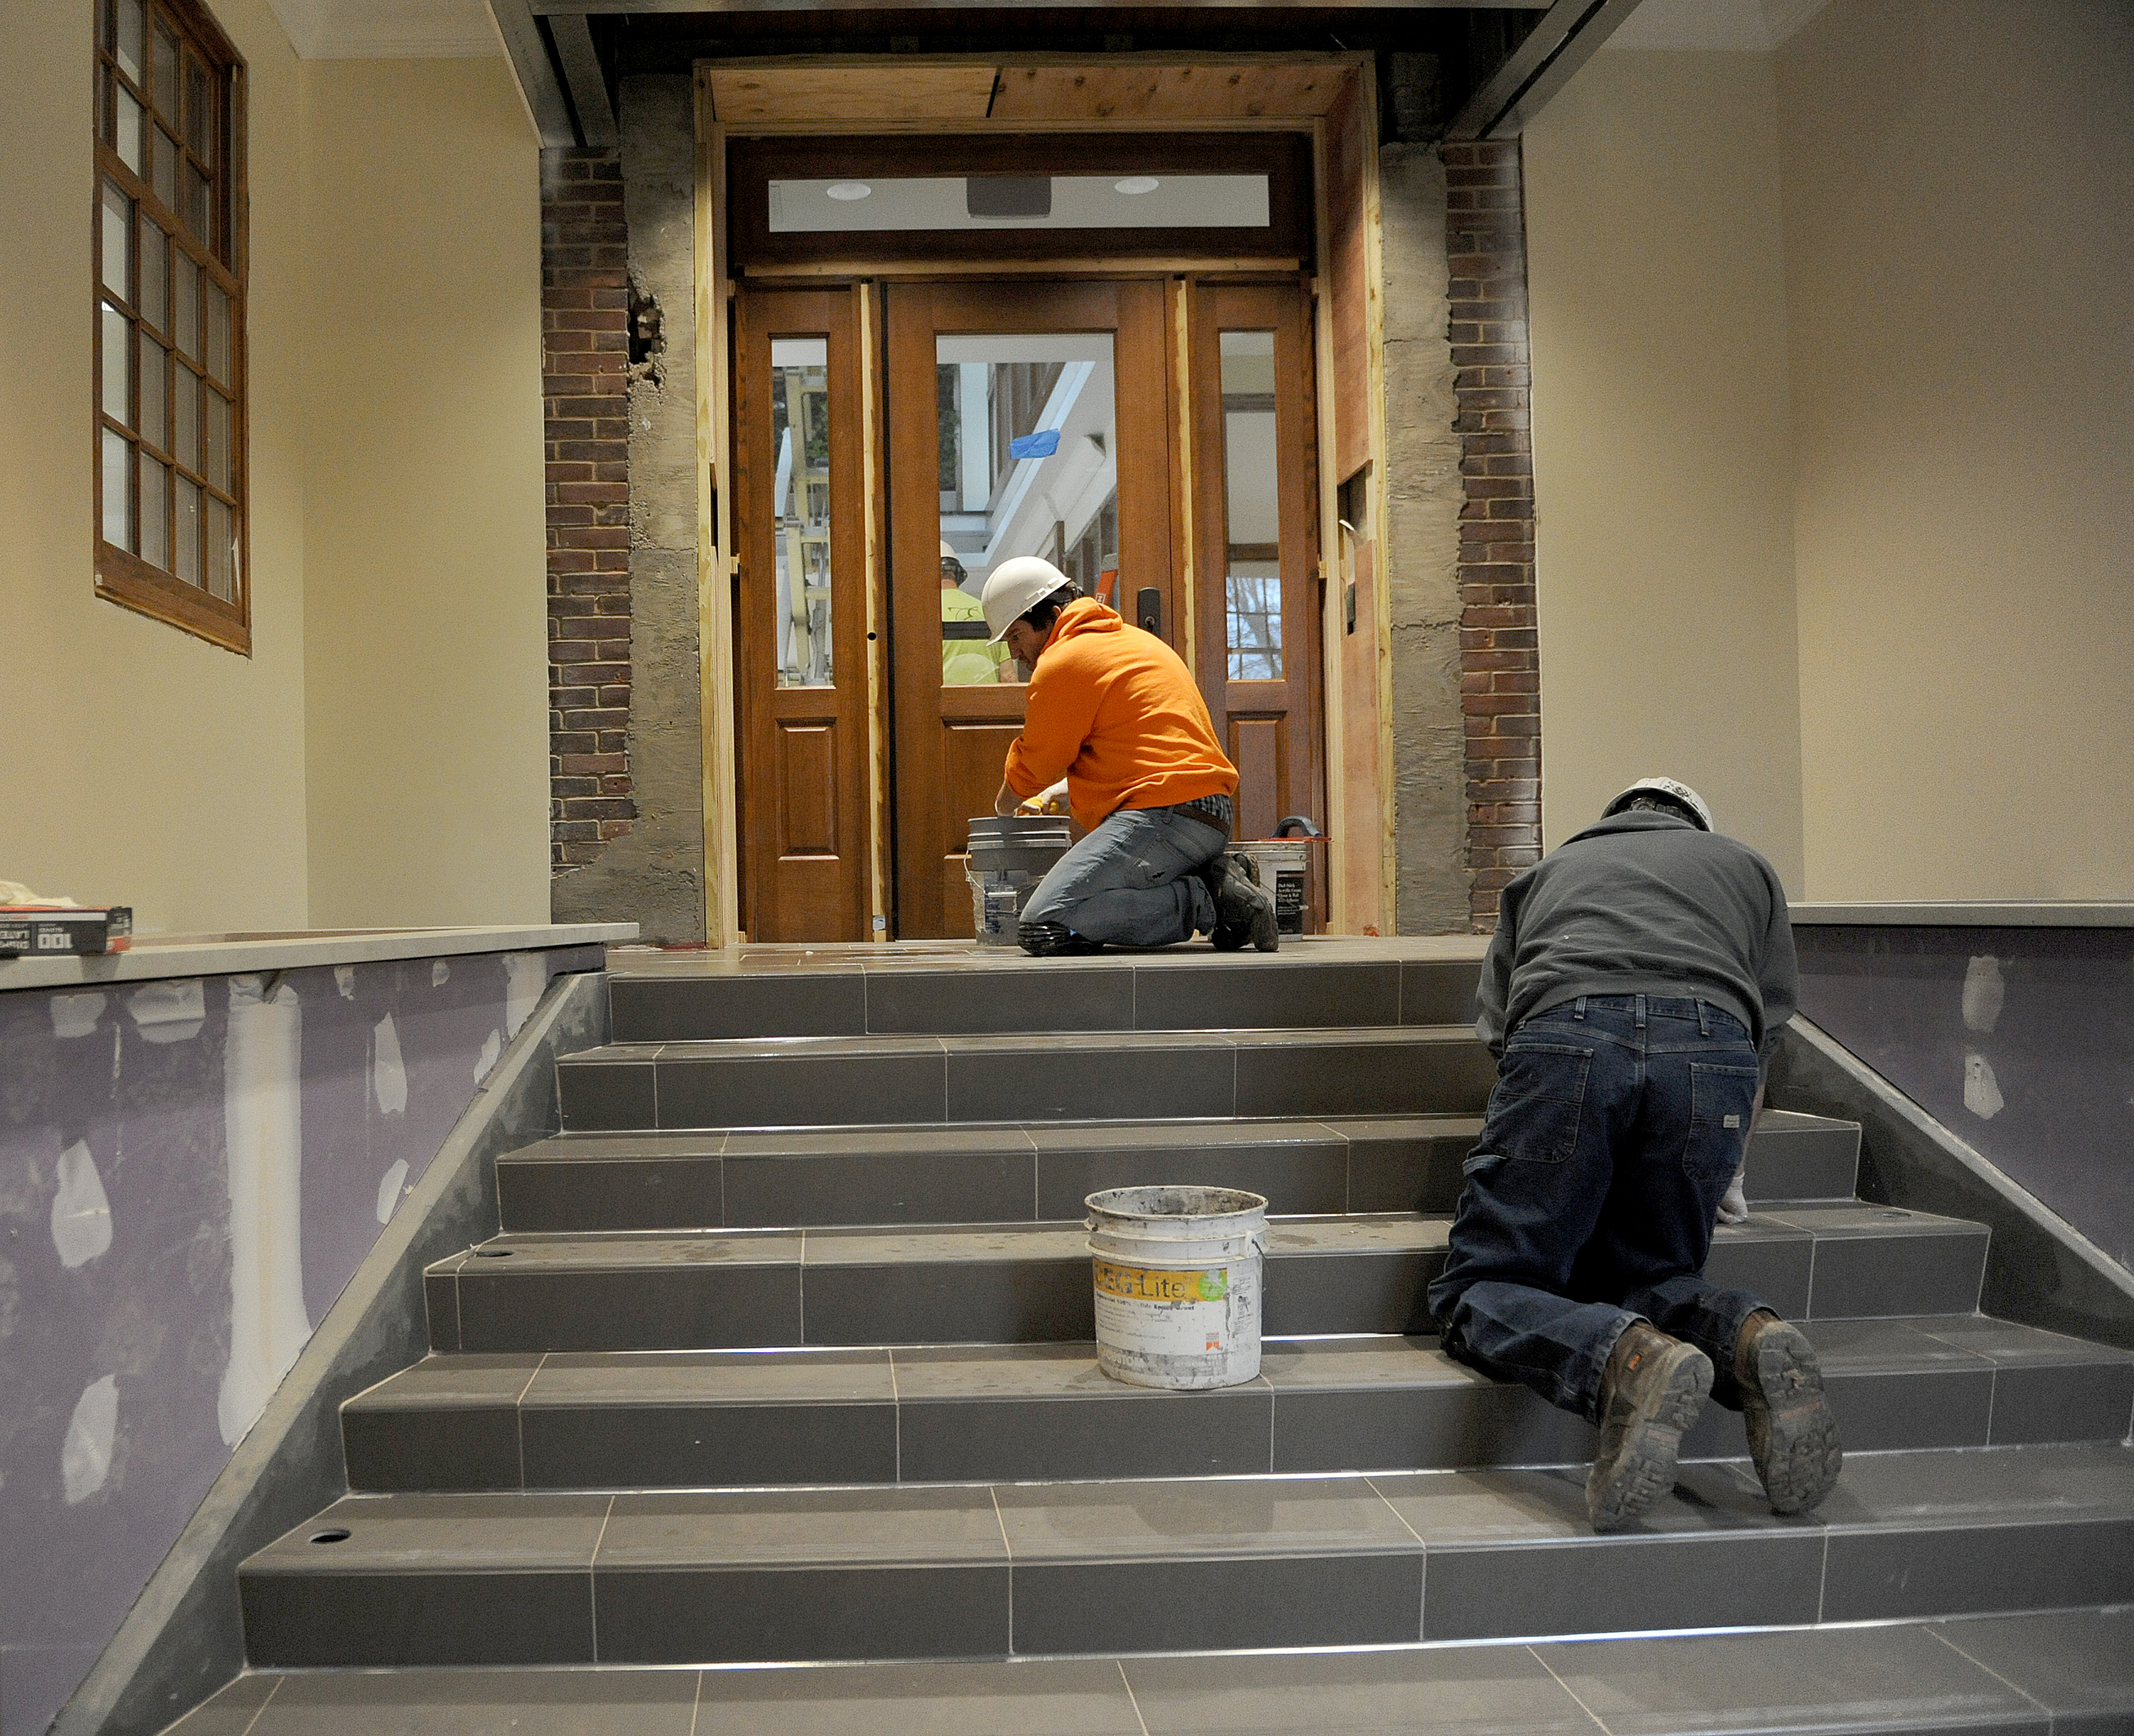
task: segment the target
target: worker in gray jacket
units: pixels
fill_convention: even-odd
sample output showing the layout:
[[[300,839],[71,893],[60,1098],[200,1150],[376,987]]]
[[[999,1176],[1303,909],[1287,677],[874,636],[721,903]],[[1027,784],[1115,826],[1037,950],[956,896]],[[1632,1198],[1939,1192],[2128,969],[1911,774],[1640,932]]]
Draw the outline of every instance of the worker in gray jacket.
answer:
[[[1737,1169],[1761,1097],[1763,1064],[1797,1002],[1796,967],[1785,897],[1774,870],[1754,850],[1712,832],[1710,812],[1693,790],[1669,779],[1643,779],[1610,802],[1602,817],[1507,886],[1479,989],[1477,1030],[1499,1063],[1480,1140],[1469,1158],[1445,1267],[1428,1293],[1448,1353],[1498,1378],[1517,1381],[1598,1425],[1601,1435],[1587,1486],[1588,1511],[1597,1531],[1622,1526],[1673,1486],[1678,1445],[1708,1396],[1744,1414],[1751,1456],[1774,1512],[1796,1513],[1819,1504],[1838,1476],[1841,1448],[1812,1347],[1755,1294],[1717,1288],[1702,1276],[1720,1201]]]

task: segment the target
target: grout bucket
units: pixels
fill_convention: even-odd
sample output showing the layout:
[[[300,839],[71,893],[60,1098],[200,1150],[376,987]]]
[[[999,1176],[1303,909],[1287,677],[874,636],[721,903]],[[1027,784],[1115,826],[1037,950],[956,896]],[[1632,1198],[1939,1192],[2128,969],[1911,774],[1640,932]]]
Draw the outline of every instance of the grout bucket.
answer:
[[[1214,1389],[1252,1381],[1259,1373],[1266,1198],[1241,1190],[1198,1186],[1141,1186],[1105,1190],[1088,1196],[1098,1365],[1104,1373],[1127,1384],[1178,1390]]]
[[[973,895],[974,935],[981,945],[1011,946],[1018,943],[1021,914],[1040,881],[1065,853],[1070,843],[1069,822],[1063,816],[975,816],[968,821],[968,853],[965,875]]]

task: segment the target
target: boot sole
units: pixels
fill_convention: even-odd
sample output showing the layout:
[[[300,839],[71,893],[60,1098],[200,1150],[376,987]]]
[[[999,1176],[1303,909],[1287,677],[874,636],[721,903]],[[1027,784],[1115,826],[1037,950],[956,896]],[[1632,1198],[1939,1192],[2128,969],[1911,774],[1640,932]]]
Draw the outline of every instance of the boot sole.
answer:
[[[1589,1516],[1596,1531],[1611,1531],[1639,1517],[1673,1486],[1681,1437],[1696,1421],[1712,1385],[1712,1370],[1709,1359],[1689,1344],[1678,1343],[1663,1353],[1644,1410],[1625,1429],[1612,1453],[1595,1461],[1587,1483]]]
[[[1841,1474],[1842,1452],[1836,1420],[1828,1406],[1813,1349],[1797,1329],[1782,1323],[1765,1328],[1754,1342],[1753,1385],[1745,1391],[1752,1458],[1774,1512],[1784,1516],[1813,1509],[1828,1495]]]

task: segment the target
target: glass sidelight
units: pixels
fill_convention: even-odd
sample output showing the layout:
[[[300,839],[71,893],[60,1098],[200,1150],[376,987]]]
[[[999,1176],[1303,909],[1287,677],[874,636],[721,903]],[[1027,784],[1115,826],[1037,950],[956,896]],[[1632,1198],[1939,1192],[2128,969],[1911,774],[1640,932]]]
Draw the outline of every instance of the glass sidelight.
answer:
[[[1050,560],[1089,593],[1117,606],[1118,514],[1114,339],[1109,331],[1083,334],[939,335],[934,340],[942,605],[942,685],[953,687],[1016,682],[1028,678],[1002,646],[989,645],[978,600],[989,573],[1010,557],[1032,555]]]
[[[1282,591],[1275,389],[1275,334],[1270,331],[1224,331],[1219,336],[1226,557],[1224,574],[1228,678],[1231,680],[1280,680],[1284,673]]]
[[[834,657],[832,605],[831,439],[827,339],[821,337],[775,338],[770,344],[770,436],[775,456],[772,493],[776,601],[774,615],[778,686],[784,688],[833,686]]]

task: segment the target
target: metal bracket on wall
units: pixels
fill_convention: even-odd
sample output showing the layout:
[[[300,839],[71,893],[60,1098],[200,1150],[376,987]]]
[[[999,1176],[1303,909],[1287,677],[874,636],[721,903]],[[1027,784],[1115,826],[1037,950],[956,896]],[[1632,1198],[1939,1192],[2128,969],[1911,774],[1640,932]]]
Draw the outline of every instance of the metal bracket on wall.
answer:
[[[1449,142],[1515,137],[1530,119],[1604,44],[1635,8],[1639,0],[1557,0],[1517,48],[1474,92],[1446,132]]]

